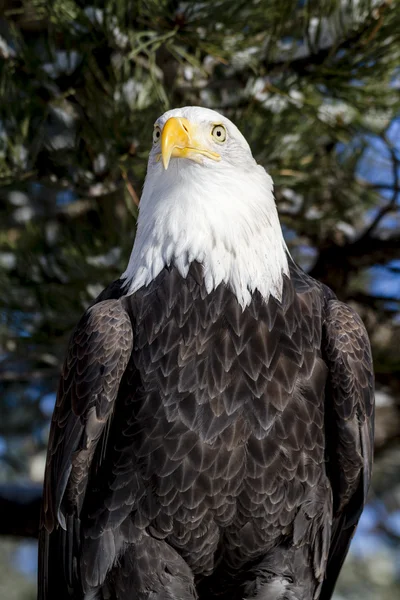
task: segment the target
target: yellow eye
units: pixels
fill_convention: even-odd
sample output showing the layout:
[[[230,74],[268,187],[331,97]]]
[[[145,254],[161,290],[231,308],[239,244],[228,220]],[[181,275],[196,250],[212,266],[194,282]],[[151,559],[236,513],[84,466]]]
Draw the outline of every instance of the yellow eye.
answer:
[[[157,143],[159,140],[161,136],[161,130],[159,126],[157,124],[154,128],[153,135],[153,143]]]
[[[212,130],[211,134],[215,141],[222,143],[225,142],[226,138],[226,130],[224,126],[219,124],[220,125],[215,125],[212,129]]]

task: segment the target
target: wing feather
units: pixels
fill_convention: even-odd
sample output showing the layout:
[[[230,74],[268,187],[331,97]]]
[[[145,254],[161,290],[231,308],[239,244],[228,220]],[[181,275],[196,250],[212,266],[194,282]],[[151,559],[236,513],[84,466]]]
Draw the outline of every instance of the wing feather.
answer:
[[[329,370],[329,374],[326,411],[327,469],[333,491],[334,515],[326,578],[323,584],[320,599],[327,600],[331,597],[335,584],[365,503],[370,482],[373,456],[374,416],[374,383],[373,368],[370,344],[366,330],[360,318],[353,309],[335,299],[328,302],[326,318],[324,326],[324,351]]]
[[[65,559],[56,561],[58,568],[62,565],[65,571],[62,575],[70,585],[73,574],[73,548],[79,536],[79,519],[96,449],[100,440],[98,460],[102,460],[107,441],[107,434],[121,379],[129,360],[133,345],[133,332],[130,319],[120,300],[111,299],[102,301],[87,310],[73,333],[63,367],[51,427],[47,459],[42,510],[40,543],[41,587],[39,598],[49,598],[48,583],[51,578],[54,582],[54,574],[50,573],[53,549],[62,553]]]

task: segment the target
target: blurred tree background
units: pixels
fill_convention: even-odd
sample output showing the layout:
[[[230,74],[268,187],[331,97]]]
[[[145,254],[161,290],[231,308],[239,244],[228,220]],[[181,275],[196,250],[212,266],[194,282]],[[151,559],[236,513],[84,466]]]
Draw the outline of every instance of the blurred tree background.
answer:
[[[175,0],[0,0],[0,551],[0,595],[9,600],[34,598],[37,518],[47,436],[61,362],[71,330],[89,302],[124,270],[134,238],[138,199],[144,178],[154,119],[168,108],[190,104],[203,105],[223,112],[239,125],[259,161],[275,180],[277,202],[287,241],[296,260],[309,272],[332,287],[339,297],[355,306],[367,324],[373,347],[377,386],[376,464],[370,500],[337,589],[336,599],[390,600],[400,595],[400,235],[400,6],[396,0],[210,0],[180,2]]]

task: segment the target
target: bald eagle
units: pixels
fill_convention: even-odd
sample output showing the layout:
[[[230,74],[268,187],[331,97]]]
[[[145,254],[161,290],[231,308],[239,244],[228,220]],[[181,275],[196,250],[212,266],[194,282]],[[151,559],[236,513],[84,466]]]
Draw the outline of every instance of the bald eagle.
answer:
[[[303,272],[291,259],[281,232],[270,175],[254,160],[248,143],[232,122],[210,109],[187,107],[167,112],[156,121],[133,250],[125,273],[102,292],[82,317],[71,338],[61,376],[49,440],[40,535],[39,600],[213,600],[329,600],[366,499],[371,474],[374,400],[372,360],[368,336],[360,319],[350,307],[337,300],[332,291]]]

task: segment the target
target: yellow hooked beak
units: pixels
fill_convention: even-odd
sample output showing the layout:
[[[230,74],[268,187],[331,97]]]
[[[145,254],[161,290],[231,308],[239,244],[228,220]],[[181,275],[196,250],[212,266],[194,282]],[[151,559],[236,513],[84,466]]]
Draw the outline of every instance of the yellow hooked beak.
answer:
[[[200,156],[203,155],[217,161],[221,159],[220,155],[203,147],[198,135],[197,134],[196,127],[185,118],[181,117],[172,117],[165,123],[161,137],[161,156],[165,171],[168,167],[171,157],[186,158],[197,162],[201,162]]]

